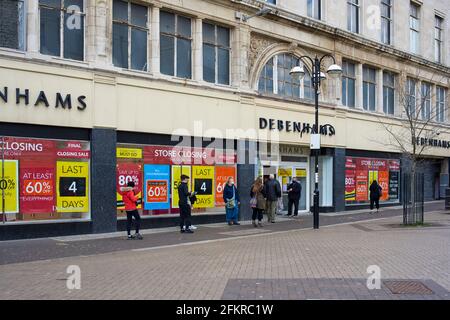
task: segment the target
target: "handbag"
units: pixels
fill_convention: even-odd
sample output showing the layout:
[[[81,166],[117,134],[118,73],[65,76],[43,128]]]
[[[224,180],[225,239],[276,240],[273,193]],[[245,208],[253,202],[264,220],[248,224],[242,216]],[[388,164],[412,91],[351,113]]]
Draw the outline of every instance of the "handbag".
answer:
[[[232,209],[235,208],[235,194],[234,185],[233,187],[233,197],[229,200],[227,201],[226,206],[228,209]]]
[[[253,196],[250,200],[250,205],[252,208],[256,208],[257,206],[257,200],[256,195],[254,198]]]

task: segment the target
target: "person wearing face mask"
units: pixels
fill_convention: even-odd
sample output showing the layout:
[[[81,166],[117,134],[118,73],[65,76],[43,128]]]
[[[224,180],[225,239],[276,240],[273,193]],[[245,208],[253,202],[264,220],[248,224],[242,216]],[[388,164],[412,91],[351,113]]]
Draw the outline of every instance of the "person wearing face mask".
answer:
[[[225,202],[226,214],[226,220],[229,225],[241,225],[238,221],[238,205],[240,204],[240,200],[238,191],[234,183],[233,177],[229,177],[223,191],[223,197]]]

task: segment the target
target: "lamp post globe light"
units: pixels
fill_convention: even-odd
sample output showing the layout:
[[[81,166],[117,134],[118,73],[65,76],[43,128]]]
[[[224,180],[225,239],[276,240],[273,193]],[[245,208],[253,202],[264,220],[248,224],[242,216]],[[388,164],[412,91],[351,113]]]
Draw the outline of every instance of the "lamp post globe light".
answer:
[[[332,59],[333,63],[327,68],[327,74],[332,78],[338,78],[342,73],[342,68],[336,64],[335,58],[331,54],[326,54],[319,58],[316,55],[314,59],[308,56],[301,56],[298,60],[308,59],[312,64],[312,83],[314,88],[315,98],[315,128],[311,139],[312,143],[311,144],[314,151],[315,159],[315,177],[314,175],[315,184],[313,206],[313,229],[319,229],[319,188],[318,184],[319,178],[319,162],[320,144],[319,121],[318,122],[319,114],[319,107],[318,100],[321,81],[326,79],[326,75],[320,70],[322,62],[327,57]],[[290,74],[293,77],[298,77],[302,80],[305,75],[305,71],[303,67],[303,62],[300,66],[296,66],[291,69]],[[313,141],[318,141],[317,146]]]

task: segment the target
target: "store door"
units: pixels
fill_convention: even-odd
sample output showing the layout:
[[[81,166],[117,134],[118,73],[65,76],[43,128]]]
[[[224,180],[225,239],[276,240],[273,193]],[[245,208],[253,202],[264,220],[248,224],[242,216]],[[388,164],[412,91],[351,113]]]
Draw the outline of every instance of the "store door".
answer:
[[[288,211],[288,186],[292,181],[293,177],[296,177],[298,182],[301,184],[302,188],[301,192],[301,196],[299,204],[299,212],[309,212],[309,181],[308,177],[309,175],[307,163],[303,164],[281,164],[278,170],[278,181],[280,182],[282,189],[283,211]]]

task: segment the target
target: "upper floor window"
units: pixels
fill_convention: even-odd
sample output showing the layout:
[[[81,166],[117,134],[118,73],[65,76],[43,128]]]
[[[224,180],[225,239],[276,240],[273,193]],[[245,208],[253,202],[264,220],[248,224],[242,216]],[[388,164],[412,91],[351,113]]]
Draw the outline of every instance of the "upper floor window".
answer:
[[[265,2],[273,4],[276,4],[276,0],[265,0]]]
[[[381,0],[381,41],[385,44],[391,44],[391,35],[392,15],[391,17],[392,5],[391,0]]]
[[[114,0],[113,5],[113,64],[118,67],[146,71],[148,66],[147,59],[148,13],[148,7],[135,4],[130,2],[118,0]]]
[[[1,1],[0,4],[1,8],[0,13],[0,47],[15,49],[25,51],[25,10],[24,1],[15,1],[9,0],[7,1]]]
[[[411,2],[410,5],[410,16],[409,20],[410,30],[410,51],[413,53],[419,53],[420,43],[420,37],[419,39],[420,31],[420,26],[419,13],[420,7],[416,4]]]
[[[300,63],[298,58],[293,55],[286,53],[279,54],[270,59],[263,68],[260,75],[258,85],[258,92],[265,94],[273,94],[284,97],[296,99],[302,98],[312,100],[314,92],[312,85],[311,76],[305,67],[305,77],[301,80],[297,77],[292,77],[289,73],[292,68]]]
[[[384,71],[383,74],[383,113],[392,115],[394,114],[395,98],[395,77],[394,73],[386,71]]]
[[[367,66],[363,66],[363,109],[370,111],[375,111],[376,109],[376,70]]]
[[[342,64],[343,73],[342,76],[342,104],[349,107],[355,107],[355,94],[356,72],[356,68],[355,64],[347,61],[343,61]]]
[[[407,114],[408,119],[413,119],[415,118],[416,110],[416,100],[417,96],[416,89],[416,80],[412,79],[413,78],[408,78],[406,84],[406,95],[405,99],[406,105],[405,111]]]
[[[230,30],[224,27],[207,23],[203,23],[203,79],[208,82],[229,85],[230,81]]]
[[[40,52],[43,54],[61,57],[68,59],[79,60],[84,60],[84,0],[39,0],[40,16]]]
[[[422,119],[427,120],[429,120],[431,116],[431,84],[426,82],[422,82],[421,87],[421,113]]]
[[[442,57],[443,29],[443,18],[439,17],[440,16],[435,16],[435,30],[434,41],[435,57],[435,61],[441,63],[442,61]]]
[[[355,33],[359,33],[359,0],[347,0],[347,30]]]
[[[192,78],[192,32],[191,19],[174,13],[164,11],[160,11],[160,69],[161,73],[182,78]]]
[[[436,121],[440,122],[444,122],[446,118],[445,114],[447,109],[446,106],[446,94],[447,90],[443,87],[437,86],[436,89]]]
[[[321,4],[322,0],[307,0],[307,12],[308,16],[318,20],[321,20]]]

